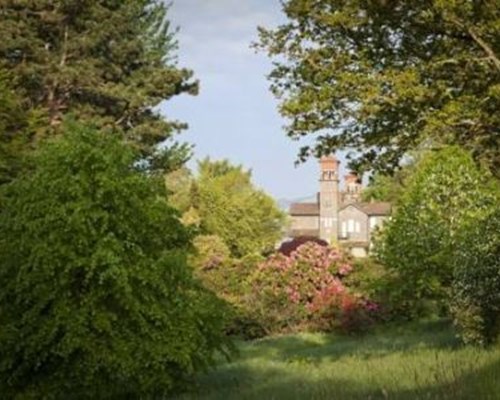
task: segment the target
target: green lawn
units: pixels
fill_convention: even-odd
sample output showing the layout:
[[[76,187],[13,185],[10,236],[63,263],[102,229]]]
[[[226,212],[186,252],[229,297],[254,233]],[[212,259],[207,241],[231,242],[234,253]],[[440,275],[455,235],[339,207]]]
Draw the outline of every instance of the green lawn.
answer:
[[[300,334],[270,338],[258,341],[237,343],[241,354],[231,362],[222,362],[214,371],[198,377],[190,392],[178,399],[407,399],[500,399],[500,346],[487,349],[459,346],[447,322],[424,322],[403,327],[388,327],[364,337],[354,338],[323,334]]]

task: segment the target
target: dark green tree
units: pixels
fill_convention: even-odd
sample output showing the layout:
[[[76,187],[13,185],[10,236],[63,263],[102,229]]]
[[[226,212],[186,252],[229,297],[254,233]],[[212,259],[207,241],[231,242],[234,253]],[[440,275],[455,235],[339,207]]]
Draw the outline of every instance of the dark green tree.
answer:
[[[160,397],[180,387],[187,377],[210,364],[216,351],[225,351],[226,340],[222,335],[225,307],[215,296],[199,286],[185,260],[191,245],[190,235],[179,221],[177,212],[168,205],[162,179],[137,169],[136,156],[118,135],[75,126],[64,126],[64,135],[56,140],[45,142],[36,153],[35,168],[0,188],[0,389],[3,398],[116,398]]]
[[[353,150],[351,166],[357,169],[387,171],[397,168],[402,157],[412,149],[447,144],[458,144],[471,151],[477,161],[485,164],[496,176],[500,177],[500,10],[498,0],[468,1],[424,0],[283,0],[283,9],[288,21],[274,30],[260,29],[260,47],[277,60],[270,77],[272,91],[281,99],[280,111],[290,122],[286,131],[289,137],[297,139],[311,135],[316,141],[300,150],[300,158],[304,159],[311,155],[322,155],[338,149]]]
[[[27,143],[26,133],[29,122],[28,113],[23,111],[19,99],[9,85],[9,78],[8,74],[0,69],[0,185],[10,181],[19,171],[22,165],[22,155]]]
[[[158,152],[156,145],[183,128],[184,124],[163,119],[156,109],[160,103],[182,93],[196,94],[198,86],[192,79],[192,72],[178,67],[175,60],[176,41],[167,16],[168,6],[160,0],[91,1],[87,0],[41,0],[33,1],[3,0],[0,5],[0,67],[10,71],[12,78],[12,87],[20,97],[23,108],[36,114],[40,121],[31,131],[32,139],[36,141],[49,135],[65,132],[60,127],[65,114],[71,113],[77,120],[90,121],[96,125],[120,130],[125,138],[139,149],[141,157],[150,161],[153,167],[160,167],[186,157],[187,147],[175,146],[170,151]]]

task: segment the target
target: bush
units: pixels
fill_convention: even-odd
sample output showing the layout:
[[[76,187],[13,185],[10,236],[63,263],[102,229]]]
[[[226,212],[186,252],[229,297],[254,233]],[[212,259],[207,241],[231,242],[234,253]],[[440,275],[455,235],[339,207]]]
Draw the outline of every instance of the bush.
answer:
[[[311,242],[315,243],[321,246],[328,246],[327,242],[321,239],[314,237],[304,236],[300,236],[288,241],[283,242],[277,252],[286,256],[290,256],[292,252],[296,251],[300,246],[306,243]]]
[[[454,276],[452,310],[455,324],[458,328],[462,339],[467,343],[488,344],[494,341],[500,333],[500,209],[496,209],[463,228],[463,235],[460,241],[461,245],[454,254],[455,271]]]
[[[203,270],[210,270],[227,265],[231,258],[230,251],[228,247],[221,238],[215,235],[201,235],[196,237],[193,241],[196,253],[192,260],[192,262],[196,269]]]
[[[309,242],[301,246],[288,257],[281,254],[274,255],[260,265],[250,280],[252,293],[251,300],[260,321],[268,333],[286,332],[306,329],[319,330],[330,330],[340,322],[334,317],[345,316],[352,311],[343,306],[348,303],[343,302],[346,296],[354,296],[343,283],[344,279],[352,269],[351,259],[339,250]],[[363,300],[359,297],[360,305]]]
[[[225,315],[224,306],[212,293],[199,286],[187,265],[186,257],[190,244],[190,236],[178,219],[177,213],[167,204],[163,185],[152,176],[137,170],[134,153],[111,134],[101,134],[87,128],[71,126],[65,136],[42,147],[35,160],[36,169],[1,188],[0,238],[0,390],[4,398],[66,398],[70,392],[72,398],[117,398],[149,396],[159,397],[179,388],[191,374],[212,364],[215,351],[226,352],[228,343],[222,334]]]
[[[248,278],[263,257],[257,254],[249,255],[239,260],[231,258],[227,247],[221,239],[214,235],[202,235],[194,239],[196,254],[192,257],[196,276],[202,281],[205,286],[217,294],[229,307],[230,311],[227,316],[225,330],[226,334],[237,336],[246,339],[254,339],[264,336],[265,332],[253,312],[253,306],[249,301],[248,295],[249,291],[247,282]]]

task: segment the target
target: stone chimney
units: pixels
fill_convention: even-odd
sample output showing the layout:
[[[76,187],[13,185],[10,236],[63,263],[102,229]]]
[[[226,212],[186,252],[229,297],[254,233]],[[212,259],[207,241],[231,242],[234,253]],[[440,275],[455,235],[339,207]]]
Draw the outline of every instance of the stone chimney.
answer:
[[[320,216],[319,225],[320,238],[330,243],[335,243],[338,239],[338,213],[340,196],[339,193],[339,161],[332,155],[327,157],[322,157],[320,161],[320,196],[319,200]]]

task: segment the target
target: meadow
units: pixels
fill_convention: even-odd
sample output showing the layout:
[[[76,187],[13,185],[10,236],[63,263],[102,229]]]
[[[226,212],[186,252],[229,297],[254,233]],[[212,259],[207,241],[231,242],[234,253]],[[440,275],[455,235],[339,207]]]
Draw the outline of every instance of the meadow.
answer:
[[[239,354],[230,361],[221,360],[218,366],[209,373],[198,375],[189,392],[177,398],[178,400],[245,399],[399,399],[500,399],[500,344],[486,349],[461,345],[454,334],[448,321],[425,321],[406,325],[388,326],[361,337],[353,337],[331,334],[305,333],[266,338],[250,342],[237,342]]]

